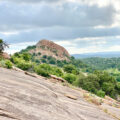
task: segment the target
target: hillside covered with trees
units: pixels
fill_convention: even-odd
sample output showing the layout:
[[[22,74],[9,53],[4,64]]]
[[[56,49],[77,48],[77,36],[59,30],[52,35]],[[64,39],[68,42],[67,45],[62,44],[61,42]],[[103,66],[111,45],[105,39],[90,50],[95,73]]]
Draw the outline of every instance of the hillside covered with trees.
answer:
[[[90,58],[80,59],[81,60],[85,62],[83,63],[87,63],[86,64],[91,66],[92,68],[97,70],[109,72],[108,73],[113,76],[118,80],[116,81],[120,81],[120,57],[108,58],[92,57],[94,58]]]

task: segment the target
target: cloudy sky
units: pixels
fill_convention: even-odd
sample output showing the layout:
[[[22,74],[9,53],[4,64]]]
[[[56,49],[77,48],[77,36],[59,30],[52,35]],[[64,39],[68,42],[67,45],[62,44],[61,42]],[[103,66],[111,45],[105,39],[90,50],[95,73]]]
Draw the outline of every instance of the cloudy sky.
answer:
[[[98,52],[109,51],[120,51],[120,0],[0,0],[0,37],[8,43],[10,44],[10,49],[6,50],[10,53],[18,51],[24,48],[29,45],[33,45],[37,42],[42,39],[46,39],[51,40],[65,47],[71,54],[80,53]]]

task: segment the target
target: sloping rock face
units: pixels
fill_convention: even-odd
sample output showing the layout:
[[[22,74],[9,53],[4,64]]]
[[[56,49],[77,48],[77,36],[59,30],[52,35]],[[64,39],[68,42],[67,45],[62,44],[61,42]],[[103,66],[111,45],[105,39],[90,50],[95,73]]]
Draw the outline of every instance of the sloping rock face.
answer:
[[[51,41],[47,40],[42,40],[38,42],[36,46],[36,49],[31,51],[33,53],[39,53],[39,52],[43,55],[51,56],[57,59],[58,60],[68,60],[70,56],[70,55],[67,50],[63,47]]]
[[[113,118],[109,116],[101,110],[96,106],[87,102],[82,96],[79,91],[74,90],[70,88],[63,86],[60,84],[51,83],[50,81],[46,80],[43,78],[38,79],[24,74],[24,72],[20,72],[11,70],[3,69],[5,68],[0,68],[0,120],[114,120]],[[74,97],[78,99],[72,99],[68,96],[76,96]]]

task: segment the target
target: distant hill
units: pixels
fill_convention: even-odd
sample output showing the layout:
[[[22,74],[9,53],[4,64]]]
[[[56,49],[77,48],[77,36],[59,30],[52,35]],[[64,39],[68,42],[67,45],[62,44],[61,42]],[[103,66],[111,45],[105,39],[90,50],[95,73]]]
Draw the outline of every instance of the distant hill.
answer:
[[[109,58],[116,57],[120,57],[120,52],[98,52],[96,53],[91,53],[79,54],[75,54],[71,55],[74,56],[76,58],[85,58],[96,57]]]
[[[43,40],[39,41],[35,46],[31,46],[27,47],[24,51],[23,49],[22,52],[26,51],[30,53],[36,57],[34,58],[40,59],[38,58],[42,58],[40,57],[47,55],[45,56],[50,56],[56,59],[57,60],[69,60],[70,55],[67,50],[63,47],[51,41],[47,40]]]

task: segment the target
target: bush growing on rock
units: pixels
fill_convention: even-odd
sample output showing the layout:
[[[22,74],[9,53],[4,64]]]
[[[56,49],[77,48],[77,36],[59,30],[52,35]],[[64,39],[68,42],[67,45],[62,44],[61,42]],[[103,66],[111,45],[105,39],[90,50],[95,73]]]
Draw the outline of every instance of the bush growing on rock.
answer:
[[[63,75],[63,73],[61,69],[57,67],[52,67],[52,71],[49,72],[53,75],[59,76],[57,77],[62,77]]]
[[[23,60],[21,60],[21,62],[20,60],[18,64],[17,62],[17,67],[23,70],[28,70],[32,68],[32,64],[28,62],[26,62]]]
[[[13,65],[10,60],[6,60],[5,63],[6,68],[11,69]]]
[[[43,59],[42,57],[41,62],[43,63],[47,63],[46,59]]]
[[[99,90],[98,92],[97,90],[97,96],[102,97],[104,98],[105,96],[105,92],[103,90]]]
[[[6,68],[11,69],[13,65],[10,60],[1,59],[0,62],[0,67],[2,67]]]
[[[0,67],[5,67],[5,60],[1,59],[0,62]]]
[[[13,56],[11,58],[11,62],[15,64],[18,64],[21,59],[17,57]]]
[[[35,72],[39,75],[46,77],[50,77],[49,73],[44,69],[39,66],[37,67],[35,67]]]
[[[68,82],[72,84],[76,79],[76,75],[68,73],[64,75],[63,78],[68,81]]]
[[[77,77],[77,78],[73,83],[73,85],[78,87],[82,87],[84,79],[87,78],[83,75],[85,74],[80,73]]]
[[[49,64],[54,64],[52,65],[56,64],[56,60],[53,58],[49,60]]]
[[[67,65],[66,64],[63,68],[65,72],[70,73],[72,73],[76,75],[80,73],[79,72],[75,66],[71,64]]]
[[[43,71],[44,71],[49,74],[58,76],[59,77],[63,76],[63,73],[61,69],[57,67],[53,66],[51,66],[48,64],[40,64],[39,66],[35,67],[35,72],[37,68],[37,70],[39,69]],[[37,73],[38,73],[39,72],[37,72]]]
[[[25,61],[30,61],[31,57],[32,56],[28,53],[24,53],[23,52],[22,57]]]

